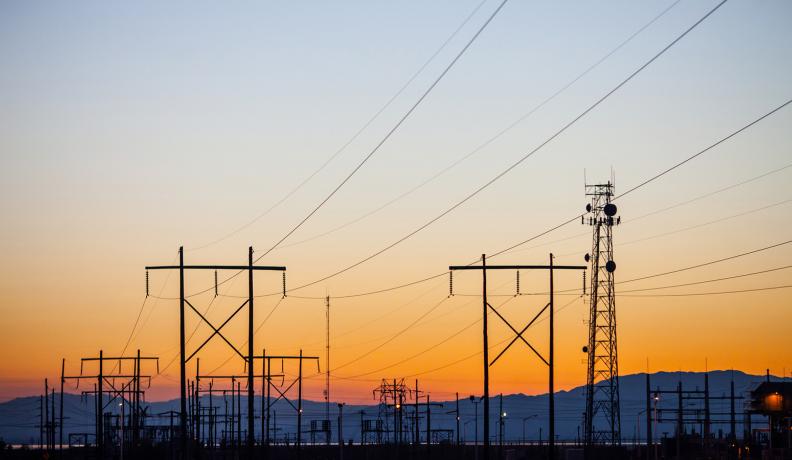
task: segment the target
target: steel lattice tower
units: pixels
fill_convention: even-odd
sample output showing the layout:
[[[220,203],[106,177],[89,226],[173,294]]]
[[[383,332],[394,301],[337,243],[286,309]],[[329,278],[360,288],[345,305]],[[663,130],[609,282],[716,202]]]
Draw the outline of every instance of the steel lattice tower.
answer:
[[[591,225],[593,230],[592,253],[585,258],[591,262],[589,336],[588,346],[584,349],[588,354],[585,426],[585,445],[619,445],[621,441],[618,358],[617,349],[617,329],[615,303],[614,274],[616,267],[613,257],[612,228],[620,222],[620,217],[616,217],[617,209],[611,202],[614,192],[612,182],[604,184],[586,185],[586,195],[591,197],[591,203],[586,206],[589,215],[583,217],[583,223]]]

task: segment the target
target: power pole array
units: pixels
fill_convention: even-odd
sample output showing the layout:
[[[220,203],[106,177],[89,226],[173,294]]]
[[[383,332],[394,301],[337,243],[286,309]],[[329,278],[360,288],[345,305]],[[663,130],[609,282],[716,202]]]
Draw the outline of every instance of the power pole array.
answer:
[[[185,265],[183,248],[179,247],[179,265],[165,266],[147,266],[146,270],[179,270],[180,292],[179,298],[180,310],[180,429],[181,455],[185,458],[190,457],[187,450],[189,433],[187,425],[187,402],[186,363],[193,357],[216,335],[225,341],[232,349],[238,355],[248,364],[247,395],[248,412],[247,417],[247,446],[249,458],[253,457],[254,435],[254,372],[253,367],[254,345],[254,286],[253,275],[254,271],[283,271],[283,294],[285,298],[285,267],[279,266],[255,266],[253,258],[253,247],[248,248],[248,265]],[[248,298],[217,328],[194,307],[185,294],[185,274],[186,270],[222,270],[229,270],[248,273]],[[191,308],[214,332],[188,357],[186,356],[185,319],[185,304]],[[248,306],[248,352],[246,356],[241,353],[220,331],[244,306]],[[217,283],[214,291],[217,296]]]
[[[483,332],[483,368],[484,394],[482,398],[483,402],[483,423],[484,458],[489,459],[490,436],[489,403],[489,367],[495,363],[518,339],[531,349],[536,356],[548,366],[549,426],[550,431],[549,448],[549,458],[553,460],[555,453],[554,367],[554,270],[586,270],[586,266],[553,265],[553,254],[549,255],[549,265],[486,265],[486,255],[482,254],[481,258],[482,264],[478,266],[474,265],[454,266],[448,267],[451,272],[459,270],[480,270],[482,274]],[[505,319],[487,300],[487,270],[547,270],[549,274],[549,301],[520,332]],[[507,346],[491,362],[489,361],[488,330],[487,318],[489,309],[496,314],[512,331],[516,335]],[[545,310],[549,310],[549,350],[548,359],[541,355],[525,338],[522,334],[534,323]],[[453,296],[453,283],[450,291]]]

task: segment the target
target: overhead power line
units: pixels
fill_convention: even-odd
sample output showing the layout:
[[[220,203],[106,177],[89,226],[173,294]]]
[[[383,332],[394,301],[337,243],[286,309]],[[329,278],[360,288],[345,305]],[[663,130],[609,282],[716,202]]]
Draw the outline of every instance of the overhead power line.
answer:
[[[332,369],[333,372],[346,367],[372,354],[394,340],[405,332],[412,328],[417,323],[439,307],[449,299],[446,295],[442,299],[404,328],[400,330],[383,342],[365,352],[353,359]]]
[[[331,229],[296,242],[280,246],[281,249],[296,246],[329,235],[363,220],[381,211],[417,191],[445,174],[477,153],[516,127],[598,67],[610,57],[621,49],[677,5],[682,0],[677,0],[658,14],[587,68],[518,118],[469,152],[410,189],[372,210],[356,218],[346,222]]]
[[[363,159],[325,198],[296,225],[290,230],[277,242],[262,254],[255,259],[254,263],[260,260],[276,248],[298,229],[334,196],[346,183],[379,149],[395,132],[417,108],[429,94],[437,85],[481,34],[500,11],[504,7],[508,0],[503,0],[466,44],[445,68],[441,73],[412,106]],[[243,271],[238,271],[216,285],[220,286],[239,275]],[[209,287],[192,295],[196,295],[209,291],[215,287]]]
[[[265,252],[256,258],[256,262],[268,254],[288,238],[306,222],[334,196],[390,138],[401,126],[426,98],[458,61],[476,40],[505,5],[508,0],[503,0],[466,44],[418,99],[364,158],[334,189],[295,226],[290,229],[287,233]]]
[[[349,139],[316,169],[274,204],[251,220],[221,237],[203,245],[188,249],[190,251],[197,251],[221,242],[228,239],[249,227],[267,215],[286,201],[303,187],[322,171],[354,142],[392,104],[413,82],[446,47],[457,35],[479,10],[487,0],[482,0],[442,44],[400,88],[397,92],[390,97]]]
[[[792,285],[781,285],[779,286],[775,286],[756,288],[722,291],[709,292],[691,293],[667,294],[627,294],[621,296],[625,297],[684,297],[701,296],[720,295],[744,293],[753,292],[786,289],[792,288]]]
[[[394,242],[370,255],[331,274],[293,289],[297,290],[317,284],[339,275],[356,267],[382,254],[415,235],[444,217],[477,195],[510,172],[563,133],[569,128],[592,111],[613,94],[620,89],[682,39],[724,4],[728,0],[723,0],[672,41],[618,84],[558,130],[548,138],[504,170],[444,211],[416,229]],[[577,219],[579,215],[574,218],[558,227]]]
[[[768,269],[724,277],[704,280],[693,282],[670,285],[646,288],[626,290],[620,290],[619,295],[626,293],[641,292],[657,290],[667,289],[697,285],[736,279],[774,272],[792,268],[792,265],[787,265]]]
[[[694,269],[719,263],[726,261],[735,259],[749,255],[758,253],[783,246],[792,243],[792,240],[787,240],[782,242],[734,255],[722,258],[669,271],[634,278],[618,282],[617,284],[624,284],[642,280],[664,276]]]
[[[769,117],[784,108],[792,102],[791,98],[779,106],[736,131],[694,155],[683,160],[669,168],[646,180],[614,198],[614,200],[625,196],[653,181],[678,168],[715,147],[748,129],[754,125]]]
[[[423,355],[441,346],[482,321],[481,317],[477,319],[450,335],[430,346],[412,355],[405,357],[398,361],[382,367],[356,375],[345,377],[346,378],[353,379],[363,377],[383,371],[397,366]],[[499,309],[511,301],[516,298],[516,296],[512,296],[497,306],[497,309]],[[491,314],[488,310],[487,315]]]
[[[770,176],[771,175],[788,169],[792,167],[792,163],[770,170],[747,179],[742,180],[692,198],[665,207],[660,209],[651,211],[633,218],[622,220],[621,225],[631,224],[649,217],[654,216],[672,210],[676,210],[681,207],[750,183]],[[591,237],[591,232],[584,232],[544,243],[517,251],[506,251],[509,252],[519,252],[534,249],[552,244],[571,240],[583,237]],[[566,254],[559,254],[558,257],[562,257],[573,253]]]

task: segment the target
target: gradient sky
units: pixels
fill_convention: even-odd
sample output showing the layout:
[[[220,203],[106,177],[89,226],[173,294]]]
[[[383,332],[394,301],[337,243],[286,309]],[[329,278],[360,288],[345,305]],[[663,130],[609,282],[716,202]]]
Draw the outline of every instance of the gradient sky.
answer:
[[[187,263],[245,263],[249,244],[261,253],[277,241],[342,180],[419,97],[498,4],[488,0],[437,57],[361,136],[283,205],[226,238],[272,206],[342,146],[393,96],[480,3],[476,0],[424,2],[296,2],[219,4],[215,2],[3,2],[0,6],[0,271],[0,400],[39,392],[43,377],[56,378],[63,357],[69,373],[79,372],[79,357],[121,351],[144,300],[144,265],[174,262],[179,245],[185,245]],[[513,122],[563,86],[668,7],[672,2],[513,2],[504,9],[406,123],[328,204],[261,263],[288,266],[288,284],[294,287],[336,271],[397,240],[492,178],[590,105],[706,13],[716,2],[684,0],[574,85],[496,141],[438,179],[382,211],[340,231],[296,245],[366,213],[424,181]],[[593,112],[491,187],[437,223],[367,264],[293,295],[333,297],[411,282],[510,246],[582,212],[584,172],[590,180],[606,180],[614,172],[619,193],[691,155],[792,97],[792,2],[729,2]],[[789,240],[792,226],[792,167],[684,206],[677,204],[792,164],[792,108],[786,109],[619,202],[623,224],[615,230],[617,280],[671,270]],[[404,289],[362,298],[332,300],[333,369],[376,347],[436,306],[414,327],[367,356],[335,371],[333,399],[368,402],[379,379],[415,375],[436,398],[481,391],[479,355],[432,373],[423,373],[480,351],[479,324],[422,356],[372,374],[449,336],[480,317],[480,297],[447,298],[447,277]],[[620,371],[675,370],[739,369],[755,373],[792,371],[790,289],[747,293],[682,297],[618,297]],[[324,354],[324,301],[291,297],[283,300],[256,336],[256,348],[278,353]],[[585,383],[586,300],[560,295],[557,323],[557,386],[568,389]],[[143,306],[141,325],[129,348],[160,356],[162,369],[178,352],[178,303],[149,297]],[[579,263],[590,248],[590,228],[573,223],[497,259],[497,263],[545,263],[551,250],[561,263]],[[792,244],[732,261],[628,285],[633,289],[699,281],[786,266],[792,255]],[[544,392],[547,371],[527,348],[519,344],[492,368],[492,392]],[[522,326],[547,300],[541,296],[512,297],[515,273],[498,273],[490,278],[490,291],[509,319]],[[689,293],[760,288],[789,284],[791,269],[733,280],[645,293]],[[154,380],[150,399],[175,396],[179,365],[173,364]],[[151,292],[162,297],[178,296],[177,275],[151,272]],[[229,348],[218,340],[201,353],[201,369],[212,370],[228,359]],[[242,300],[219,296],[207,316],[219,324]],[[454,277],[457,293],[479,294],[480,278],[471,273]],[[523,291],[544,292],[547,278],[523,273]],[[187,293],[212,286],[211,273],[189,275]],[[278,274],[257,276],[257,293],[280,289]],[[581,286],[580,273],[561,273],[556,280],[559,290]],[[277,296],[257,300],[257,324],[276,306]],[[543,351],[547,350],[544,322],[526,335]],[[243,343],[246,325],[242,317],[229,325],[229,336]],[[509,339],[509,330],[492,319],[491,342]],[[241,278],[220,290],[228,295],[246,295],[246,284]],[[322,378],[312,377],[306,397],[320,399]],[[212,301],[212,292],[193,299],[202,310]],[[220,369],[241,372],[243,364],[236,358]],[[208,334],[202,326],[188,348]]]

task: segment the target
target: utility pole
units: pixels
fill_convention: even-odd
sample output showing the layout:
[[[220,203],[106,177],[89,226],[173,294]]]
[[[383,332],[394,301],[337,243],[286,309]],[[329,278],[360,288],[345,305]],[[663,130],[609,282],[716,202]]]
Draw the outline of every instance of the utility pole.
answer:
[[[735,401],[735,393],[734,382],[733,377],[730,383],[730,426],[731,440],[736,442],[736,424]]]
[[[710,402],[708,370],[704,375],[704,409],[705,413],[704,426],[704,445],[705,449],[708,449],[710,445],[711,431],[711,421]]]
[[[326,403],[325,414],[325,418],[327,421],[330,432],[326,433],[326,446],[330,445],[331,432],[330,423],[330,298],[327,294],[326,299],[326,354],[325,397]]]
[[[64,409],[64,392],[65,374],[64,376],[65,368],[65,358],[62,358],[61,375],[60,383],[59,418],[59,455],[62,459],[63,455],[63,438],[64,416],[63,407]]]
[[[420,395],[418,383],[418,379],[415,379],[415,388],[414,399],[415,403],[414,408],[414,444],[419,446],[420,442],[420,430],[419,405]]]
[[[253,360],[254,352],[254,292],[253,247],[250,245],[248,253],[248,343],[247,366],[248,373],[247,402],[247,447],[248,459],[253,459],[254,453],[255,432],[254,429],[254,364]]]
[[[45,414],[44,420],[45,446],[44,451],[49,451],[50,439],[49,406],[49,396],[48,379],[45,378],[44,404]]]
[[[265,353],[261,355],[249,357],[252,364],[259,359],[265,362],[263,366],[264,371],[262,377],[267,381],[266,400],[266,413],[261,415],[266,418],[266,432],[267,446],[269,445],[270,435],[270,409],[278,400],[283,399],[291,405],[296,410],[298,423],[297,430],[297,447],[299,450],[301,442],[302,400],[302,386],[303,380],[302,375],[303,365],[303,361],[308,360],[315,361],[317,366],[317,372],[320,373],[320,356],[305,356],[301,349],[298,355],[269,355]],[[298,361],[298,377],[282,392],[278,387],[271,384],[271,377],[283,377],[283,374],[271,374],[271,360],[282,361]],[[296,408],[286,396],[288,392],[296,384],[298,388],[298,403]],[[271,388],[274,388],[278,395],[274,400],[271,400],[270,395]],[[277,428],[273,428],[274,434]],[[269,455],[265,450],[265,455]]]
[[[538,358],[548,366],[549,411],[550,429],[549,456],[550,460],[554,460],[554,423],[555,419],[554,400],[554,301],[553,274],[554,270],[586,270],[586,266],[554,265],[552,252],[549,265],[486,265],[486,254],[481,255],[482,265],[448,266],[451,272],[461,270],[478,270],[482,271],[483,327],[484,385],[484,412],[483,416],[484,426],[484,458],[489,460],[489,448],[490,444],[489,433],[489,366],[493,365],[517,340],[521,340]],[[487,301],[487,270],[548,270],[550,279],[549,301],[520,332],[510,323],[493,307]],[[487,324],[488,308],[511,329],[515,336],[507,346],[491,362],[489,361]],[[525,338],[522,334],[549,308],[549,360],[544,358]],[[453,286],[451,292],[453,296]]]
[[[647,369],[646,380],[646,419],[647,453],[647,458],[651,458],[651,454],[653,447],[652,421],[651,418],[651,390],[650,375]]]
[[[504,416],[503,411],[503,395],[501,392],[499,395],[499,427],[498,437],[499,447],[499,458],[502,458],[503,438],[504,433],[503,432],[504,426],[503,428],[504,419],[503,421]]]
[[[431,411],[430,396],[427,392],[426,399],[426,435],[427,443],[426,441],[427,449],[427,454],[430,454],[431,442]]]
[[[338,434],[339,456],[339,460],[343,460],[343,447],[344,445],[342,428],[343,426],[343,411],[344,403],[338,403]]]
[[[280,266],[253,266],[253,248],[249,247],[247,265],[185,265],[183,247],[179,247],[179,266],[147,266],[145,270],[179,270],[180,288],[180,372],[181,398],[180,405],[181,409],[180,420],[181,442],[182,449],[181,454],[184,459],[190,456],[187,450],[187,410],[186,363],[193,357],[216,335],[220,336],[248,365],[248,401],[247,440],[248,456],[252,458],[254,441],[254,384],[253,380],[254,330],[254,293],[253,272],[257,270],[278,271],[283,272],[283,294],[285,298],[285,275],[286,267]],[[228,270],[235,271],[239,274],[248,271],[248,297],[245,302],[232,313],[220,326],[216,327],[201,314],[185,296],[185,270]],[[194,313],[214,331],[190,356],[186,356],[185,325],[185,305],[189,306]],[[248,352],[246,356],[241,353],[220,331],[244,306],[248,306]],[[217,283],[214,290],[217,291]]]
[[[460,444],[460,423],[459,400],[459,394],[457,391],[455,394],[456,403],[455,407],[456,429],[456,443],[458,447]]]
[[[62,384],[67,380],[75,380],[79,383],[83,379],[95,380],[94,391],[83,391],[82,395],[94,394],[96,398],[96,439],[98,455],[102,459],[105,453],[104,444],[104,408],[111,404],[117,397],[122,397],[126,388],[142,378],[148,379],[150,385],[151,375],[140,375],[140,364],[134,372],[124,374],[121,362],[132,361],[139,362],[153,359],[157,364],[157,370],[159,370],[158,358],[151,356],[140,357],[105,356],[101,349],[98,357],[89,357],[81,358],[80,374],[72,376],[65,375],[65,361],[62,361]],[[83,371],[85,362],[97,361],[97,375],[85,375]],[[104,361],[117,362],[119,367],[118,373],[108,375],[104,371]],[[104,384],[108,384],[110,399],[105,406],[104,397]],[[115,379],[129,380],[121,389],[115,388]],[[138,389],[129,390],[130,394],[144,392]]]
[[[677,412],[676,435],[676,458],[681,460],[681,438],[684,432],[683,402],[682,389],[682,383],[680,379],[677,386],[677,399],[678,405]]]
[[[39,424],[40,432],[39,445],[39,449],[44,450],[44,409],[45,405],[44,402],[44,396],[40,394],[39,415],[39,419],[40,423]]]
[[[296,445],[298,452],[298,457],[301,448],[302,420],[302,389],[303,353],[301,348],[299,354],[299,366],[298,377],[299,381],[298,386],[298,399],[297,422],[297,430]]]
[[[427,454],[431,459],[431,441],[432,443],[431,434],[431,406],[443,407],[443,403],[434,403],[430,402],[430,396],[427,392],[426,397],[426,438]]]

